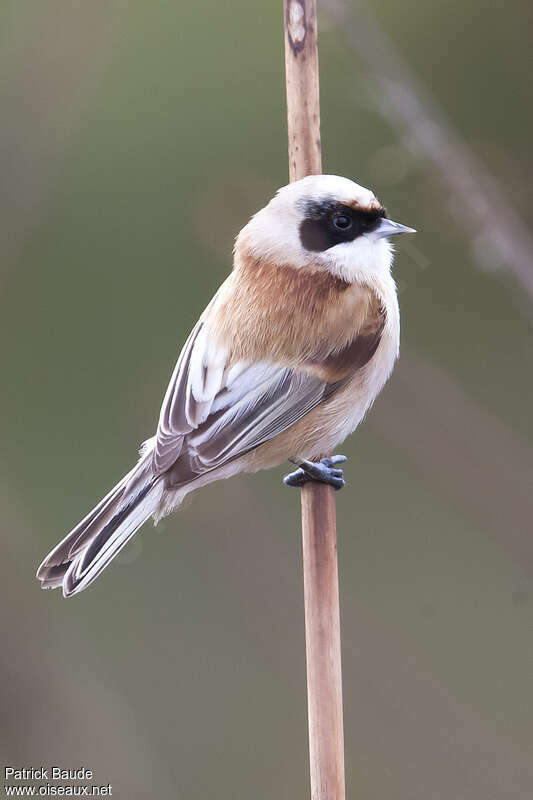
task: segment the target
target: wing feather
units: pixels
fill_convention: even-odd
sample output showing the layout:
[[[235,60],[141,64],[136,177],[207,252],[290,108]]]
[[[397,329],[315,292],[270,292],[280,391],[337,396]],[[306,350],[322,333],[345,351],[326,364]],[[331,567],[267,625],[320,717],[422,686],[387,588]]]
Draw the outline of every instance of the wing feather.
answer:
[[[219,418],[208,418],[202,426],[187,437],[188,448],[193,456],[192,462],[196,473],[216,468],[252,450],[285,431],[335,392],[345,382],[327,383],[316,377],[306,373],[289,369],[274,370],[276,375],[268,389],[259,397],[255,396],[252,401],[245,395],[237,405],[229,409]]]
[[[210,341],[205,324],[201,319],[191,333],[179,358],[166,393],[161,411],[153,458],[157,475],[172,469],[179,484],[231,461],[281,433],[330,396],[343,381],[329,383],[310,373],[266,361],[253,364],[242,362],[228,366],[226,350],[217,347]]]
[[[153,456],[153,463],[156,474],[170,471],[169,480],[173,486],[184,484],[198,476],[232,461],[285,431],[319,405],[327,400],[372,358],[380,342],[385,322],[385,310],[377,304],[353,339],[339,351],[320,353],[298,369],[270,361],[228,363],[228,352],[211,338],[205,320],[208,308],[191,333],[178,360],[163,402]]]
[[[153,458],[153,464],[156,474],[161,474],[170,468],[180,456],[184,441],[186,435],[196,428],[208,417],[213,399],[221,387],[225,360],[223,355],[219,353],[209,361],[209,349],[204,324],[201,318],[192,331],[184,346],[173,373],[162,404],[159,421]]]

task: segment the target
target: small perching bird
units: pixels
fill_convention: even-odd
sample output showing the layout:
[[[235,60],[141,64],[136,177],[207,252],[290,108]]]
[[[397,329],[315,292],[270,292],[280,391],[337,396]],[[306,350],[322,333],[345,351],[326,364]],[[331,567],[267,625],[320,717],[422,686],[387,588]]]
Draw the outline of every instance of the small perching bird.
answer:
[[[86,589],[151,515],[156,522],[177,507],[189,492],[219,479],[276,466],[288,459],[300,467],[284,480],[297,487],[307,480],[321,480],[341,489],[345,482],[339,464],[345,457],[325,458],[361,421],[391,373],[399,348],[399,312],[395,284],[391,275],[392,249],[386,237],[414,230],[389,220],[383,207],[372,192],[343,177],[316,174],[285,186],[242,230],[236,240],[233,269],[195,325],[179,357],[163,401],[156,435],[143,444],[138,463],[44,560],[36,573],[44,589],[62,586],[65,597]]]

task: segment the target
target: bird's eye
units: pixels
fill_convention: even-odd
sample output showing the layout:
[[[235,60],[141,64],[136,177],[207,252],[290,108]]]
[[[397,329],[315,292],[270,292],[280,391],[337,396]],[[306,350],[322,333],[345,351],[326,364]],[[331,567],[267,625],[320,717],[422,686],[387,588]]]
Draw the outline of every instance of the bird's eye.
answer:
[[[352,225],[352,219],[346,215],[335,214],[332,219],[333,226],[338,229],[344,231],[348,230]]]

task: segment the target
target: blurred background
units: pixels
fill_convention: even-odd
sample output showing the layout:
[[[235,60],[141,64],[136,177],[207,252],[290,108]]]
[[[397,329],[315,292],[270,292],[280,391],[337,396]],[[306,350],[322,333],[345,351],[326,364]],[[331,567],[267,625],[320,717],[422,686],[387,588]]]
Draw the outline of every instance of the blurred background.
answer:
[[[66,602],[58,592],[42,593],[33,577],[38,562],[135,461],[138,443],[152,433],[168,377],[189,329],[230,268],[233,236],[287,179],[283,46],[280,3],[144,0],[4,0],[0,9],[1,225],[2,233],[0,338],[2,350],[0,497],[3,538],[1,571],[1,754],[7,766],[87,767],[120,798],[304,798],[309,796],[299,496],[281,485],[282,469],[209,486],[155,530],[149,524],[90,590]],[[395,219],[420,231],[398,246],[396,265],[403,325],[401,362],[368,419],[346,446],[348,486],[338,497],[347,781],[348,796],[373,800],[489,800],[533,797],[533,539],[531,532],[533,461],[531,437],[533,266],[530,255],[531,182],[530,7],[529,3],[374,0],[371,6],[323,0],[320,43],[324,169],[371,185]]]

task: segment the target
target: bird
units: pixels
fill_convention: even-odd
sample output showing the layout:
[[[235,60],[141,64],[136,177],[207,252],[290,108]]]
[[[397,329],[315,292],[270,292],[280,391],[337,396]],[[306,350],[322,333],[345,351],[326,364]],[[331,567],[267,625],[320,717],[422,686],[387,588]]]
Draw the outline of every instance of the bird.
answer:
[[[333,175],[311,175],[280,188],[266,206],[256,213],[236,237],[232,270],[194,326],[179,356],[163,400],[155,435],[142,444],[138,462],[73,530],[45,558],[36,572],[42,588],[61,588],[66,598],[87,588],[151,516],[155,523],[178,507],[187,494],[214,481],[291,462],[298,467],[283,480],[290,486],[300,486],[310,480],[328,483],[338,490],[344,486],[343,455],[331,455],[339,444],[357,428],[391,374],[399,352],[400,319],[396,285],[392,275],[393,249],[388,237],[416,230],[392,221],[374,193],[347,178]]]

